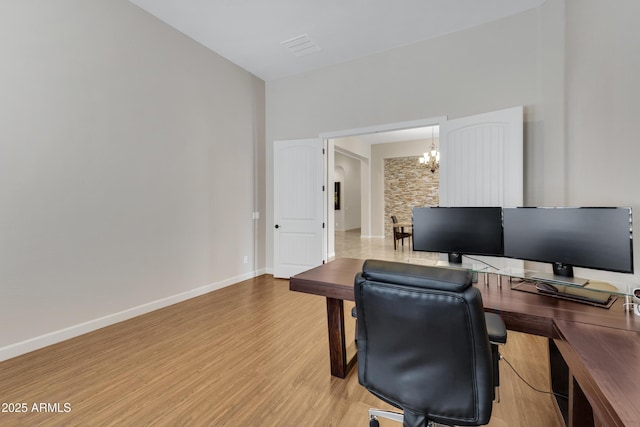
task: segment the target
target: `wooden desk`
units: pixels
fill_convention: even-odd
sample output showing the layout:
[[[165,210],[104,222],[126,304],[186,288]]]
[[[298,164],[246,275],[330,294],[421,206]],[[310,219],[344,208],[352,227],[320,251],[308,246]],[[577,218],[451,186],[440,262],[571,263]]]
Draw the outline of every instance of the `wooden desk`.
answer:
[[[569,426],[640,426],[640,332],[611,328],[576,322],[558,320],[553,323],[558,338],[553,341],[568,366],[567,382],[570,399],[566,421]]]
[[[568,404],[559,403],[568,425],[586,427],[574,414],[583,412],[578,406],[587,402],[593,407],[598,426],[640,425],[640,385],[635,383],[640,379],[639,367],[632,371],[636,377],[630,377],[614,360],[622,350],[627,356],[625,362],[638,364],[640,354],[638,338],[640,334],[640,317],[624,313],[620,297],[609,310],[605,309],[513,290],[508,286],[499,286],[497,278],[493,275],[488,285],[480,284],[474,285],[481,291],[485,310],[500,314],[508,329],[548,337],[550,341],[551,356],[566,364],[571,375],[582,387],[570,387],[568,391],[570,396]],[[338,259],[290,278],[290,290],[325,296],[327,301],[327,307],[331,374],[343,379],[356,362],[356,358],[347,361],[344,322],[344,300],[354,301],[354,277],[361,269],[363,260],[347,258]],[[627,395],[636,400],[624,412],[619,405],[611,404],[619,396],[608,388],[599,387],[601,383],[614,384]],[[578,394],[583,392],[587,396],[581,401]],[[630,345],[628,349],[619,349],[620,345]],[[613,367],[609,370],[604,368],[609,362]],[[600,343],[605,347],[599,348],[593,343]],[[588,338],[585,345],[583,338]]]

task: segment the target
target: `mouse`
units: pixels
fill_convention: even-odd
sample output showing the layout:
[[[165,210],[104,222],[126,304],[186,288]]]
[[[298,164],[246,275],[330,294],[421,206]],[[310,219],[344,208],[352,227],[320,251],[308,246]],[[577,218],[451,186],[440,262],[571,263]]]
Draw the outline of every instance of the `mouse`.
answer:
[[[558,288],[555,286],[551,284],[547,283],[538,283],[534,286],[541,292],[554,293],[558,293]]]

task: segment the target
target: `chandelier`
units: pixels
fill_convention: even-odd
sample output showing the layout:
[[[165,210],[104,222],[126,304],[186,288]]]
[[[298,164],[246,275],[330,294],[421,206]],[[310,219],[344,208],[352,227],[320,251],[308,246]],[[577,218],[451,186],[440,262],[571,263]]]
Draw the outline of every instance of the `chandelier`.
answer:
[[[433,135],[434,133],[433,126],[431,129],[431,147],[430,151],[423,153],[423,156],[419,160],[420,164],[424,164],[432,173],[439,168],[439,163],[440,155],[439,151],[437,151]]]

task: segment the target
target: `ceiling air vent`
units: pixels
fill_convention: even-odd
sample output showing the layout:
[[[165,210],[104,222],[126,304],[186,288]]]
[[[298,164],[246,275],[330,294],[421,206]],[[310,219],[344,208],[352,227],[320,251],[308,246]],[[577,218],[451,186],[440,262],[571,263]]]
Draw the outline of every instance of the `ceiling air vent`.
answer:
[[[306,55],[321,50],[319,46],[314,43],[307,34],[304,34],[284,41],[283,40],[280,44],[287,48],[294,56],[298,57]]]

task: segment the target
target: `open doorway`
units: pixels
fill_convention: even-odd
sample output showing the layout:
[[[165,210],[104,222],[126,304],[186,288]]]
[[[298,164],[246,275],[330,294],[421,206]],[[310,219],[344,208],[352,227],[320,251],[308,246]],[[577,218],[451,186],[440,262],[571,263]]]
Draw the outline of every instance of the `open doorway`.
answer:
[[[329,187],[333,188],[333,182],[340,184],[340,207],[329,212],[329,225],[333,227],[333,231],[329,230],[330,258],[368,254],[379,258],[394,259],[398,254],[404,261],[412,250],[409,242],[393,253],[388,253],[389,248],[393,249],[393,238],[390,216],[395,215],[402,221],[411,223],[411,207],[416,206],[435,206],[438,202],[438,169],[432,172],[418,161],[425,153],[438,146],[438,119],[431,119],[432,125],[352,135],[329,140],[329,168],[330,176]],[[361,218],[354,218],[358,213]]]
[[[371,129],[366,132],[360,130],[323,136],[332,148],[360,153],[367,161],[367,179],[362,180],[362,219],[361,242],[372,241],[391,233],[388,220],[390,210],[385,211],[385,203],[390,204],[383,198],[385,182],[383,159],[402,156],[397,152],[383,154],[387,147],[396,147],[393,140],[366,143],[368,138],[376,139],[395,134],[393,130],[405,130],[438,126],[438,137],[427,138],[432,144],[422,140],[421,148],[414,153],[408,152],[405,156],[418,155],[423,150],[433,145],[442,149],[442,163],[439,168],[438,195],[430,200],[400,203],[420,206],[436,205],[445,206],[521,206],[523,198],[523,106],[519,106],[450,120],[445,118],[422,121],[421,125],[407,126],[390,125]],[[406,224],[411,206],[407,206],[405,217],[398,218]],[[330,221],[328,231],[333,241],[334,224]],[[329,161],[333,161],[333,151],[330,151]],[[402,144],[411,145],[411,138]],[[409,164],[415,164],[415,157]],[[438,144],[442,135],[442,145]]]

